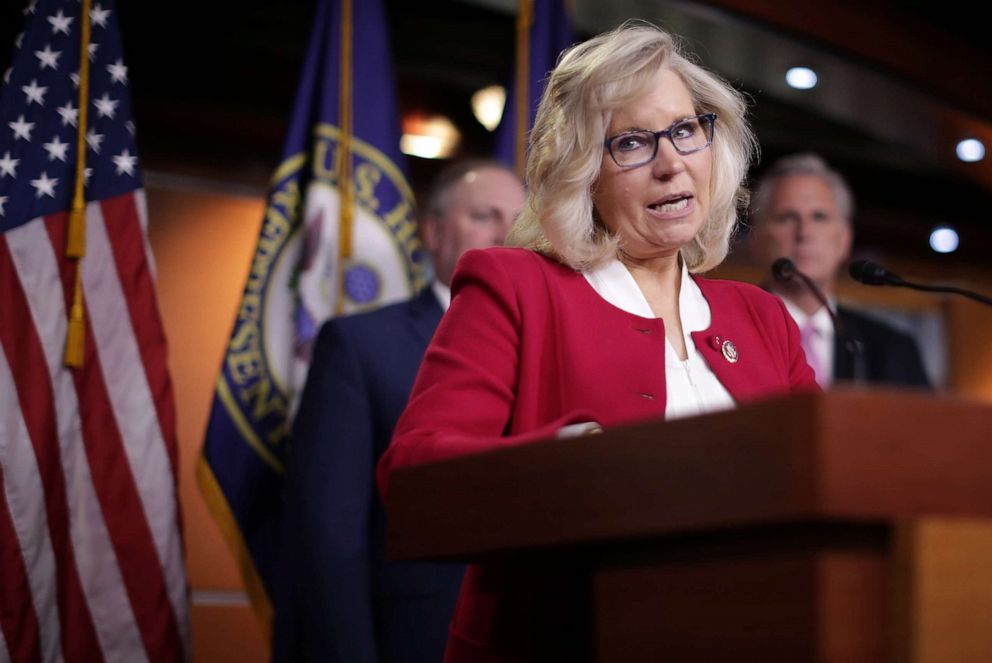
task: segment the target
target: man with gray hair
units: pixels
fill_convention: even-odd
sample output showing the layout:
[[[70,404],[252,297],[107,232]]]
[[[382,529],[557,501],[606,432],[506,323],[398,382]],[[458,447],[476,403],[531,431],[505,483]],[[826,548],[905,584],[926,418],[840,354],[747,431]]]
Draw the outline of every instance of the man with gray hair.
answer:
[[[800,154],[785,157],[771,165],[755,188],[752,204],[750,247],[752,255],[766,270],[779,258],[790,258],[800,272],[807,275],[828,300],[836,315],[839,327],[835,330],[829,311],[800,279],[781,281],[768,278],[766,288],[781,297],[800,329],[803,348],[821,386],[827,388],[836,381],[852,380],[929,387],[917,346],[912,338],[878,321],[836,304],[835,289],[839,269],[849,258],[853,240],[853,196],[844,178],[816,154]]]

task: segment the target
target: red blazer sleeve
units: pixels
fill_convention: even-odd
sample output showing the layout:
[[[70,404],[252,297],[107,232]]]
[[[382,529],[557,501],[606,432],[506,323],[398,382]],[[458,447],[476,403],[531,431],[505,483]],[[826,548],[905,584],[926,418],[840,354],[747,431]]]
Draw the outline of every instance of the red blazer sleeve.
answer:
[[[797,392],[822,391],[816,380],[814,371],[809,365],[801,345],[800,334],[797,325],[780,298],[775,297],[775,302],[783,319],[786,337],[786,346],[788,354],[790,391]]]
[[[385,495],[389,473],[395,468],[425,463],[551,437],[564,425],[594,420],[589,412],[571,412],[553,421],[510,435],[522,342],[521,305],[516,286],[524,275],[517,274],[515,283],[504,263],[485,251],[469,251],[460,260],[453,279],[451,306],[444,316],[426,353],[407,406],[397,425],[390,447],[379,462],[377,476],[380,491]]]

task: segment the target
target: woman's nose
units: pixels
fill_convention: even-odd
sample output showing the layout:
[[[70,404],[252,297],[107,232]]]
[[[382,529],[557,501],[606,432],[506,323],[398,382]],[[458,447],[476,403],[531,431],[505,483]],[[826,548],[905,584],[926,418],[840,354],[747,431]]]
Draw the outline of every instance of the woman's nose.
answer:
[[[684,170],[685,169],[684,156],[677,151],[671,141],[664,137],[659,137],[659,142],[655,158],[652,163],[652,171],[654,175],[660,179],[666,179]]]

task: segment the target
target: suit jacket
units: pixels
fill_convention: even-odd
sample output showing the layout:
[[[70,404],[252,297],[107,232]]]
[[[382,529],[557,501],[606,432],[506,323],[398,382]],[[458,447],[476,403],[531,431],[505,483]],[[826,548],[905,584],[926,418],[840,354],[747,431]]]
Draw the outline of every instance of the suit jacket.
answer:
[[[929,382],[924,369],[918,347],[911,337],[873,319],[849,309],[838,307],[837,314],[847,339],[835,333],[834,352],[834,379],[839,381],[850,380],[929,388]],[[860,344],[860,357],[856,347],[847,338]]]
[[[527,249],[488,249],[464,254],[453,278],[453,301],[427,352],[407,408],[397,426],[393,442],[379,466],[380,489],[387,492],[390,469],[551,437],[566,424],[595,421],[607,427],[641,419],[664,417],[666,398],[664,321],[631,315],[601,298],[581,274]],[[470,566],[463,584],[446,653],[445,661],[581,661],[591,649],[581,617],[571,612],[573,594],[583,591],[557,558],[546,565],[506,563]],[[713,314],[710,329],[692,334],[693,342],[723,385],[739,404],[790,390],[818,390],[799,343],[798,329],[779,299],[751,285],[696,278]]]
[[[388,444],[396,422],[406,402],[425,349],[443,313],[430,287],[413,299],[372,312],[330,320],[321,328],[293,430],[286,480],[286,549],[283,590],[277,598],[274,659],[288,661],[412,663],[440,661],[464,566],[389,562],[384,559],[384,513],[374,487],[374,466]]]

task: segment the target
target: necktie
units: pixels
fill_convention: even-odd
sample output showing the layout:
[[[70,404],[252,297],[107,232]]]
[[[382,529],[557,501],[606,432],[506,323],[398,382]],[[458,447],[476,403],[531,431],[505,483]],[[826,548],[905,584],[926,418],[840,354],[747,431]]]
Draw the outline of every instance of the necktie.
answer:
[[[813,325],[811,321],[807,321],[800,329],[801,338],[800,339],[802,347],[806,356],[807,363],[813,369],[816,381],[820,386],[825,388],[827,375],[818,354],[815,350],[813,344],[814,340],[819,334],[819,330]]]

